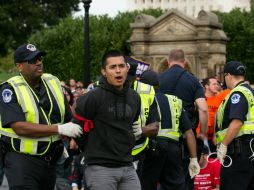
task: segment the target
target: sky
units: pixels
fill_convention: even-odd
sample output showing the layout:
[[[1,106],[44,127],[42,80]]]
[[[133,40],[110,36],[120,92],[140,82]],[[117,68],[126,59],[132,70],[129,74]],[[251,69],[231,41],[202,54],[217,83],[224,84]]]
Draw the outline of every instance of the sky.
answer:
[[[94,15],[98,15],[107,14],[112,17],[116,16],[119,11],[122,12],[123,12],[127,11],[128,7],[128,1],[126,0],[92,0],[92,2],[90,5],[89,13]],[[77,16],[84,15],[83,3],[80,3],[79,7],[82,9],[80,12],[74,13],[74,16]]]

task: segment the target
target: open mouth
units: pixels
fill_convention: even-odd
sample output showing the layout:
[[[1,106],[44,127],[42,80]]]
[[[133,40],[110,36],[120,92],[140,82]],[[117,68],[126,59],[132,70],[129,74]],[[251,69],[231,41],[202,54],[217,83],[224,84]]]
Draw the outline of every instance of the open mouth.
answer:
[[[118,80],[122,80],[124,78],[122,76],[121,76],[114,77]]]

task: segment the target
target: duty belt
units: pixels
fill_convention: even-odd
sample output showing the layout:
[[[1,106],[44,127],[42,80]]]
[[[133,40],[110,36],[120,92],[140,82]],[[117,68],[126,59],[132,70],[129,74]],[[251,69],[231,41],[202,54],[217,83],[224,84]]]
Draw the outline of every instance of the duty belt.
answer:
[[[251,153],[250,144],[250,140],[242,138],[236,138],[238,139],[234,139],[228,146],[227,154],[233,156],[237,156],[235,155],[241,154],[248,155],[248,157]],[[252,149],[254,149],[254,143],[252,143]],[[254,139],[254,136],[253,137]]]

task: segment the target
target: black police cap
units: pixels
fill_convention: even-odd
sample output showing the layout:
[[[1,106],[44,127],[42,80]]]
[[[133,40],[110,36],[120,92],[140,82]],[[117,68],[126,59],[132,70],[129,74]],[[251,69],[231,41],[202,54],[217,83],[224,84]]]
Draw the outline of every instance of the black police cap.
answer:
[[[44,56],[47,54],[43,51],[39,51],[33,44],[24,44],[20,46],[15,50],[14,55],[14,60],[15,64],[18,63],[26,61],[29,61],[38,56]]]
[[[149,70],[147,70],[143,72],[140,77],[139,81],[144,83],[147,84],[154,86],[159,86],[159,76],[155,71]]]
[[[228,73],[234,75],[244,75],[246,71],[246,68],[245,67],[241,62],[237,61],[231,61],[225,64],[227,65],[224,66],[224,70],[223,73]]]

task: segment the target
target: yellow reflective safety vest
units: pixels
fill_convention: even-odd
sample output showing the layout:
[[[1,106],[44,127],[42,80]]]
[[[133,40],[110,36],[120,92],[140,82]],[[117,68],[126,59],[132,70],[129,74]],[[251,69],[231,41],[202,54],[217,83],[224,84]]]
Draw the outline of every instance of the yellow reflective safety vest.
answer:
[[[17,97],[17,100],[22,109],[25,114],[26,121],[32,123],[39,123],[39,119],[44,122],[43,124],[51,125],[50,116],[52,112],[53,106],[53,102],[52,95],[53,95],[55,103],[58,106],[61,118],[60,124],[64,122],[65,110],[64,97],[61,85],[59,79],[54,76],[50,74],[43,74],[41,77],[43,85],[44,85],[48,96],[50,101],[50,110],[47,116],[43,109],[43,108],[39,106],[39,100],[37,96],[31,87],[27,83],[23,77],[24,76],[16,76],[11,78],[7,81],[13,88]],[[46,153],[51,143],[61,139],[59,135],[53,135],[48,137],[34,138],[25,137],[17,135],[11,128],[4,128],[0,125],[0,133],[4,141],[8,140],[8,142],[12,147],[14,151],[32,155],[42,155]],[[43,115],[43,118],[38,117]]]
[[[175,96],[159,93],[155,95],[155,99],[157,103],[158,108],[160,117],[161,117],[160,128],[157,136],[160,137],[166,137],[178,142],[181,135],[181,133],[179,129],[179,119],[181,115],[182,111],[182,101]],[[167,122],[167,118],[171,118],[171,123]]]
[[[134,90],[140,95],[141,101],[141,106],[140,113],[138,121],[141,127],[143,127],[146,125],[146,121],[148,117],[150,109],[150,107],[153,103],[155,94],[155,90],[154,90],[153,86],[137,81],[135,81],[134,84]],[[145,149],[148,144],[149,140],[147,137],[146,138],[142,138],[136,142],[136,144],[132,150],[132,154],[133,156],[138,154]]]
[[[228,126],[225,126],[224,129],[222,125],[224,114],[224,112],[229,99],[232,93],[237,92],[241,92],[245,97],[248,103],[248,112],[246,116],[246,122],[245,120],[241,128],[236,137],[239,137],[246,134],[254,134],[254,97],[251,91],[247,88],[241,85],[234,87],[233,89],[229,95],[227,95],[225,99],[222,103],[219,108],[216,116],[217,124],[218,129],[219,129],[216,133],[216,137],[217,143],[221,143],[224,138],[227,132]]]

